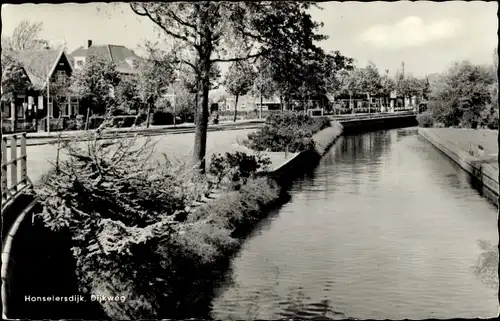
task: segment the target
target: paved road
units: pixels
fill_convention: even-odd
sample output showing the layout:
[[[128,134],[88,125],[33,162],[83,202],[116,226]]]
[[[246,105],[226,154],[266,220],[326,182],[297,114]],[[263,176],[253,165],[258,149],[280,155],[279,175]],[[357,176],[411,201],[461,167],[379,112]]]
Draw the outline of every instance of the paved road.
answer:
[[[194,133],[172,135],[164,134],[163,136],[149,137],[138,137],[134,146],[140,146],[145,143],[147,139],[151,139],[155,144],[153,156],[153,160],[162,160],[164,152],[169,157],[173,159],[181,159],[190,160],[193,151],[192,147],[194,143]],[[219,131],[209,132],[207,136],[207,160],[213,153],[222,153],[239,151],[248,153],[251,151],[240,145],[249,133],[256,129],[241,129],[243,130]],[[28,176],[35,184],[52,166],[57,157],[57,145],[40,145],[36,146],[27,146],[28,162]],[[294,154],[290,153],[285,157],[284,153],[266,153],[272,163],[272,168],[278,166]],[[67,155],[61,153],[61,160],[67,159]],[[9,170],[7,174],[9,187],[10,185],[10,174]],[[85,144],[85,142],[80,142],[79,144]],[[18,147],[18,154],[20,149]]]

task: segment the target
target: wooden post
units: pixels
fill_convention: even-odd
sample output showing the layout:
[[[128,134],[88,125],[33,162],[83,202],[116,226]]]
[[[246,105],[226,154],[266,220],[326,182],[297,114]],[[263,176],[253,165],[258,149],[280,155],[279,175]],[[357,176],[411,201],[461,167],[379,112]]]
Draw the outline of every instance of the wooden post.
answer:
[[[11,101],[10,105],[11,113],[11,120],[12,132],[15,133],[17,125],[17,113],[16,106],[14,101]]]
[[[28,183],[27,176],[27,162],[26,143],[26,134],[24,131],[21,135],[21,139],[20,143],[21,147],[21,181],[22,183],[26,184]]]
[[[14,190],[17,190],[17,159],[17,136],[12,134],[11,139],[10,145],[11,153],[11,159],[12,163],[10,164],[11,168],[11,183],[13,187]]]

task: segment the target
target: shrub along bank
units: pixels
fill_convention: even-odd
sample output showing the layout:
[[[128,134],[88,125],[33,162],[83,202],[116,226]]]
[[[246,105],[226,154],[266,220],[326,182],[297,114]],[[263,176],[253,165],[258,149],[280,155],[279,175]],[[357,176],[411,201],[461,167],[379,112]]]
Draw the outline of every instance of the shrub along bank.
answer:
[[[243,143],[247,147],[256,151],[287,152],[298,152],[315,149],[315,143],[313,139],[314,134],[322,130],[331,126],[330,121],[324,117],[311,117],[307,115],[290,112],[284,112],[279,114],[273,114],[266,119],[266,124],[256,132],[249,134],[248,139]]]
[[[149,157],[154,147],[149,143],[135,149],[134,139],[123,139],[112,142],[103,142],[96,133],[91,140],[82,145],[67,144],[64,148],[70,156],[68,160],[57,164],[37,188],[43,210],[38,217],[49,230],[71,235],[70,245],[76,264],[76,276],[81,292],[88,295],[125,296],[126,300],[98,302],[109,318],[116,319],[133,319],[206,317],[215,282],[223,275],[231,254],[236,251],[245,235],[255,223],[265,215],[267,207],[275,205],[283,195],[281,189],[272,179],[258,175],[257,171],[268,165],[268,160],[239,153],[213,156],[207,176],[200,176],[184,163],[173,163],[167,160],[154,163]],[[193,209],[193,202],[220,195]]]

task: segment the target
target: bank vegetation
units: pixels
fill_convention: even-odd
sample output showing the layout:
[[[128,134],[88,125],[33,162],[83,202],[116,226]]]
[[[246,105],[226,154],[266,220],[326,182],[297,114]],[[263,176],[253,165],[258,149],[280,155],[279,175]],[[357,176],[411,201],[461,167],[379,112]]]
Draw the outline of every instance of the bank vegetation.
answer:
[[[263,157],[241,153],[213,155],[206,174],[202,175],[186,162],[153,157],[155,145],[150,141],[140,145],[136,138],[101,140],[101,131],[85,134],[89,140],[83,143],[65,142],[61,149],[68,155],[67,160],[57,162],[36,188],[43,210],[37,217],[51,231],[69,236],[68,245],[72,250],[76,268],[75,272],[80,292],[89,295],[122,296],[128,298],[123,302],[100,302],[102,310],[110,319],[207,318],[211,296],[216,284],[223,276],[230,257],[238,248],[251,227],[265,215],[267,208],[281,201],[284,194],[277,183],[263,174],[270,161]]]

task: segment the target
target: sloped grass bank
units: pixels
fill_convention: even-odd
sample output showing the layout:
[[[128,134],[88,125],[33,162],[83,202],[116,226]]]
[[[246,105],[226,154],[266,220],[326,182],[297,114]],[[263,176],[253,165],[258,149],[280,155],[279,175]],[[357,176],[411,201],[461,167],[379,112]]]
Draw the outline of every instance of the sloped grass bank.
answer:
[[[238,249],[246,235],[259,220],[265,216],[269,208],[287,200],[286,193],[273,179],[259,174],[260,167],[268,165],[268,161],[252,156],[226,154],[213,156],[207,176],[199,175],[184,163],[176,164],[168,162],[152,164],[147,160],[152,153],[152,147],[144,146],[134,149],[133,140],[120,139],[114,142],[104,142],[97,137],[98,133],[83,146],[65,143],[69,159],[56,165],[37,187],[42,209],[35,219],[53,232],[69,235],[67,247],[71,248],[79,291],[89,302],[92,295],[105,300],[96,300],[106,317],[113,319],[207,318],[214,289],[226,271],[230,258]],[[206,203],[193,209],[193,203],[205,202]],[[69,316],[65,318],[81,318],[80,315]],[[103,318],[101,314],[93,318]]]

